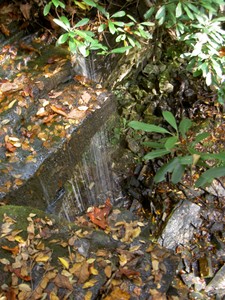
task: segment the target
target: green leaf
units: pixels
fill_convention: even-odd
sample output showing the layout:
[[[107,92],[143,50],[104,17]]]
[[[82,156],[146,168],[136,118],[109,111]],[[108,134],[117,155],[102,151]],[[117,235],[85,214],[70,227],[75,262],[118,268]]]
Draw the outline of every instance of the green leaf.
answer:
[[[161,157],[165,155],[170,153],[170,151],[165,149],[158,149],[160,150],[155,150],[148,153],[142,158],[145,160],[150,160],[154,159],[158,157]]]
[[[174,116],[171,112],[167,111],[165,111],[162,113],[164,118],[176,131],[178,130],[175,117]]]
[[[95,7],[97,6],[97,3],[91,0],[83,0],[84,3],[90,6]]]
[[[49,3],[45,5],[43,12],[44,16],[46,16],[49,12],[51,8],[52,2],[49,2]]]
[[[159,10],[157,12],[155,16],[155,19],[159,19],[158,20],[165,17],[166,9],[165,5],[164,4],[163,6],[161,6]]]
[[[106,24],[101,24],[98,28],[98,32],[100,33],[104,31],[106,27]]]
[[[155,149],[160,148],[164,148],[164,144],[155,142],[151,142],[149,141],[147,142],[142,142],[142,145],[153,148],[157,148]]]
[[[153,5],[149,10],[148,9],[146,13],[145,11],[144,18],[146,20],[150,19],[153,14],[155,10],[155,8]]]
[[[186,118],[185,118],[183,119],[182,119],[179,125],[179,131],[184,139],[185,137],[186,139],[186,134],[191,127],[192,125],[192,121],[190,119]]]
[[[141,25],[146,26],[154,26],[155,24],[156,23],[150,22],[145,21],[147,22],[142,22]]]
[[[108,24],[110,33],[113,35],[114,35],[117,30],[112,21],[108,20]]]
[[[63,2],[59,1],[59,6],[63,8],[64,9],[65,8],[65,4]]]
[[[173,149],[178,140],[178,137],[176,136],[171,136],[173,137],[169,137],[166,142],[164,146],[165,146],[166,149],[169,150]]]
[[[166,133],[171,134],[170,132],[162,127],[154,125],[153,125],[138,121],[132,121],[128,123],[128,126],[136,130],[142,130],[146,132],[151,132],[162,133]]]
[[[69,47],[70,51],[74,54],[77,53],[77,46],[75,42],[75,40],[70,39],[69,42]]]
[[[213,153],[209,153],[201,155],[202,159],[207,160],[216,159],[221,161],[225,161],[225,152],[221,152],[222,153],[215,154]]]
[[[210,72],[208,72],[206,76],[206,82],[207,86],[210,86],[212,83],[212,73]]]
[[[119,11],[115,13],[110,17],[113,18],[124,17],[126,15],[125,11]]]
[[[110,51],[110,53],[123,53],[131,49],[133,47],[129,46],[124,47],[116,48]]]
[[[186,12],[188,17],[192,20],[194,20],[194,16],[188,7],[188,5],[187,7],[185,3],[183,6],[183,7]]]
[[[177,5],[176,10],[176,18],[179,18],[182,14],[182,5],[180,1]]]
[[[120,21],[114,21],[113,24],[117,26],[124,27],[125,23]]]
[[[193,146],[205,139],[211,135],[207,132],[204,132],[199,134],[195,137],[195,139],[192,144],[192,146]]]
[[[118,35],[116,39],[116,42],[119,43],[120,41],[124,41],[126,39],[126,35],[124,34],[120,34],[122,35]]]
[[[132,47],[135,47],[136,46],[135,42],[132,38],[128,36],[128,40]]]
[[[89,18],[84,18],[78,22],[74,27],[75,28],[80,27],[85,25],[89,22]]]
[[[154,177],[154,181],[157,183],[158,183],[164,180],[165,179],[165,175],[169,172],[172,172],[177,164],[178,163],[178,159],[177,157],[171,160],[171,161],[164,165],[159,169]]]
[[[134,23],[138,23],[137,22],[134,17],[128,14],[127,17],[131,19]]]
[[[52,0],[52,2],[56,8],[59,6],[59,0]]]
[[[67,31],[70,29],[70,25],[69,27],[61,20],[57,19],[53,19],[54,22],[65,30]]]
[[[179,160],[180,164],[183,165],[192,165],[193,161],[193,156],[191,155],[187,155],[189,156],[180,157]]]
[[[83,45],[79,45],[78,48],[79,52],[83,55],[81,56],[87,57],[89,55],[89,51],[86,46],[82,44]]]
[[[176,184],[181,181],[182,178],[185,170],[185,166],[178,163],[177,163],[172,173],[171,181],[175,184]]]
[[[57,40],[58,44],[62,44],[66,42],[68,39],[69,35],[70,34],[66,33],[62,35],[61,35],[58,40],[58,42]]]
[[[67,17],[63,16],[61,16],[60,19],[69,29],[70,27],[70,23]]]
[[[196,187],[204,186],[205,185],[209,183],[211,183],[214,178],[218,178],[224,176],[225,176],[225,167],[214,167],[204,172],[196,182]]]

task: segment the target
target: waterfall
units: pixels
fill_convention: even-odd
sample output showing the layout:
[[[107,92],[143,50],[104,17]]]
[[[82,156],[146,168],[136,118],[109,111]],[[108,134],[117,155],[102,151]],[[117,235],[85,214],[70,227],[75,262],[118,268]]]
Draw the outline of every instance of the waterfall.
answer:
[[[113,172],[111,155],[112,147],[110,148],[109,127],[115,126],[116,119],[115,115],[110,117],[106,124],[102,124],[101,128],[97,131],[89,141],[87,141],[86,150],[81,156],[80,161],[74,165],[71,164],[71,175],[69,180],[64,184],[59,193],[48,207],[47,211],[54,213],[56,213],[70,221],[74,220],[75,216],[81,213],[89,207],[102,204],[109,198],[112,204],[117,200],[121,198],[121,193],[117,178]],[[88,59],[78,55],[75,59],[74,69],[75,73],[86,77],[97,82],[98,78],[95,66],[96,61],[90,57]]]
[[[54,203],[58,206],[60,205],[59,215],[64,218],[70,221],[74,220],[75,216],[81,213],[89,207],[103,204],[108,197],[112,204],[116,202],[122,197],[120,187],[116,175],[113,171],[113,165],[111,156],[112,148],[110,144],[109,131],[106,124],[101,127],[101,128],[92,138],[86,150],[83,154],[81,160],[75,166],[71,166],[71,177],[64,186],[64,196],[60,198],[60,203]]]

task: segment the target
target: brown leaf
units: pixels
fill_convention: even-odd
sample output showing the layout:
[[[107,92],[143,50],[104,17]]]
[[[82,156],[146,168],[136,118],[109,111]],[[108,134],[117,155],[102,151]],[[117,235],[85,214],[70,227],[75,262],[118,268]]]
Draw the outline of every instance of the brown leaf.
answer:
[[[86,111],[82,111],[76,108],[72,110],[71,110],[69,114],[67,115],[68,119],[72,119],[79,120],[85,117],[86,113]]]
[[[101,228],[106,230],[107,224],[108,226],[106,218],[108,217],[109,213],[111,210],[112,206],[109,199],[107,199],[105,203],[105,206],[101,208],[95,207],[92,208],[90,212],[88,212],[88,215],[91,221],[95,224],[99,226]]]
[[[44,117],[42,122],[45,124],[51,122],[53,119],[57,114],[52,114],[46,117]]]
[[[1,32],[6,36],[9,36],[10,34],[10,32],[6,25],[2,24],[0,24],[0,28]]]
[[[87,76],[79,75],[75,75],[74,78],[74,80],[78,81],[79,83],[85,86],[87,86],[91,84],[91,80],[86,77]]]
[[[5,144],[5,148],[8,149],[6,150],[12,153],[15,152],[17,148],[11,143],[10,142],[6,142]]]
[[[20,9],[25,19],[28,20],[30,19],[30,12],[32,5],[28,3],[24,4],[20,4]]]
[[[19,45],[21,49],[31,52],[35,52],[39,54],[40,55],[41,54],[39,50],[30,45],[27,44],[23,42],[22,41]]]
[[[87,104],[91,98],[91,95],[87,92],[85,90],[81,96],[81,100],[82,98],[83,102]]]
[[[104,272],[108,279],[109,278],[110,278],[112,274],[112,269],[110,265],[107,265],[104,270]]]
[[[74,264],[72,268],[69,271],[77,277],[79,281],[79,283],[83,283],[87,281],[90,275],[89,268],[89,264],[85,261],[86,262],[78,263]]]
[[[11,82],[5,82],[7,83],[2,83],[0,89],[1,92],[4,93],[11,92],[15,91],[20,90],[20,86],[18,84]]]
[[[64,288],[69,290],[73,290],[73,287],[68,278],[68,277],[65,276],[60,274],[57,274],[54,280],[54,283],[60,288]]]
[[[125,291],[124,291],[117,287],[115,287],[111,293],[103,299],[106,300],[117,300],[115,299],[124,300],[129,300],[130,298],[130,294]]]
[[[52,105],[50,106],[52,110],[56,113],[65,117],[67,117],[67,115],[63,110],[62,108],[58,107],[54,106],[56,105]]]
[[[17,255],[19,251],[19,247],[17,246],[16,246],[13,248],[11,248],[7,246],[2,246],[1,245],[2,249],[9,251],[14,255]]]
[[[125,268],[120,268],[119,271],[121,275],[124,275],[129,278],[129,277],[133,277],[131,278],[138,276],[140,276],[140,272],[134,270],[130,270]]]

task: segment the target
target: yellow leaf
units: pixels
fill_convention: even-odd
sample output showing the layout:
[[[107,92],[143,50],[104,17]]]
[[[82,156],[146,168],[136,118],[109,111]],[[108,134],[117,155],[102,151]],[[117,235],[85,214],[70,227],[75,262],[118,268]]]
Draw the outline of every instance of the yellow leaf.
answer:
[[[83,288],[87,288],[95,286],[94,285],[97,281],[98,280],[92,279],[90,281],[86,282],[83,286]]]
[[[81,2],[75,1],[76,5],[78,5],[81,9],[85,10],[89,7],[87,5]]]
[[[5,265],[9,265],[10,263],[11,262],[7,259],[5,258],[1,258],[3,259],[0,259],[0,263],[4,264]]]
[[[125,254],[121,254],[120,256],[119,254],[120,264],[122,266],[126,265],[127,261],[127,256]]]
[[[21,283],[23,284],[19,284],[18,288],[20,289],[18,290],[29,292],[31,291],[31,287],[27,284]]]
[[[138,228],[134,229],[132,233],[134,234],[132,235],[134,239],[135,238],[138,237],[141,232],[141,231],[140,227],[136,227]]]
[[[138,245],[130,247],[130,251],[129,249],[130,252],[134,252],[138,250],[140,247],[140,245]]]
[[[69,268],[69,263],[66,259],[62,257],[58,257],[59,260],[63,266],[67,269]]]
[[[25,242],[21,236],[15,236],[15,241],[17,241],[19,243],[25,243]]]
[[[35,262],[47,262],[48,261],[50,257],[46,255],[41,254],[37,256],[35,260],[37,261]]]
[[[197,154],[193,154],[192,157],[193,157],[193,161],[192,166],[195,166],[197,163],[200,157],[201,156]]]
[[[98,275],[98,270],[93,267],[90,267],[90,273],[93,275]]]
[[[58,296],[53,292],[51,292],[50,295],[50,300],[59,300]]]
[[[85,296],[84,300],[91,300],[92,296],[92,292],[89,290]]]
[[[111,265],[110,267],[109,265],[105,267],[104,272],[108,279],[109,277],[110,279],[112,272],[112,270]]]
[[[89,258],[87,261],[87,263],[91,264],[92,263],[95,261],[95,258]]]

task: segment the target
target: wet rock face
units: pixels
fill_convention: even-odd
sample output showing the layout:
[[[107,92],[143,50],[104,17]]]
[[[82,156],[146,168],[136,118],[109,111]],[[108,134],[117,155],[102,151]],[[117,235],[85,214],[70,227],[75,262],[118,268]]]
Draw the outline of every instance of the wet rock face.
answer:
[[[187,200],[184,200],[175,207],[170,218],[167,219],[166,225],[159,239],[158,240],[159,244],[171,250],[175,250],[177,246],[181,245],[183,246],[188,245],[191,240],[192,240],[195,229],[199,227],[203,223],[200,217],[200,213],[201,207]]]

